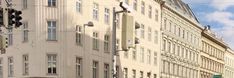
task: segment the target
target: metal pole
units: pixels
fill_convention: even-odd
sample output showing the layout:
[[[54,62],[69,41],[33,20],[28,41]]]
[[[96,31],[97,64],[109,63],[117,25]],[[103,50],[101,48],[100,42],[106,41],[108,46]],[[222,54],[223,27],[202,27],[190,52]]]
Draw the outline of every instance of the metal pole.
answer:
[[[113,78],[117,78],[117,73],[116,66],[117,68],[116,60],[117,62],[116,57],[117,57],[116,48],[116,16],[115,7],[113,7],[113,21],[112,34],[112,56],[113,68],[112,66],[113,70],[112,68],[113,72],[112,74]]]

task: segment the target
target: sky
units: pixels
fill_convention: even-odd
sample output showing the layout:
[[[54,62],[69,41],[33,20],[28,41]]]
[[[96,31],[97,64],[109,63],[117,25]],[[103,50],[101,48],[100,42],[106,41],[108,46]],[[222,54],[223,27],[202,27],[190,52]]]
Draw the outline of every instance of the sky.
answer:
[[[211,27],[211,29],[216,35],[230,46],[230,48],[234,49],[234,0],[182,0],[186,3],[189,4],[189,5],[192,9],[199,21],[203,26],[208,25],[212,26]]]

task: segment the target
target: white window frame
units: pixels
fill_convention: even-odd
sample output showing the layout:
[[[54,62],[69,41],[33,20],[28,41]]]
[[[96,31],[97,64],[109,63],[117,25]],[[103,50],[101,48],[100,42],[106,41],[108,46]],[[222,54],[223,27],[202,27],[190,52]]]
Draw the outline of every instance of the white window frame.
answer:
[[[140,51],[141,59],[140,61],[143,63],[144,61],[144,48],[142,46]]]
[[[145,12],[145,2],[143,1],[141,1],[141,14],[143,14],[144,16]]]
[[[141,24],[141,38],[144,39],[145,37],[145,28],[144,24]]]
[[[157,21],[158,23],[159,19],[159,13],[157,9],[155,11],[155,21]]]
[[[76,0],[76,11],[80,13],[82,12],[82,6],[83,8],[82,1],[83,0]]]
[[[154,52],[154,65],[157,65],[157,52]]]
[[[78,57],[76,57],[76,78],[83,78],[83,70],[82,67],[83,69],[82,60],[83,62],[82,58]]]
[[[133,2],[133,8],[136,12],[137,10],[138,3],[137,2],[139,1],[135,0]]]
[[[99,15],[98,17],[99,13],[99,4],[95,3],[93,3],[93,18],[94,20],[98,20],[99,19]]]
[[[153,6],[149,5],[148,16],[150,18],[152,18],[152,7]]]
[[[22,0],[22,3],[23,9],[27,9],[28,6],[27,1],[29,0]]]
[[[104,67],[104,78],[110,78],[110,74],[109,76],[110,72],[109,69],[110,71],[110,67],[108,63],[107,65],[105,62]]]
[[[76,28],[76,44],[82,46],[83,44],[83,37],[84,37],[82,33],[82,26],[77,25]]]
[[[159,31],[155,30],[154,35],[154,43],[157,44],[158,44],[158,32]]]
[[[106,34],[105,36],[104,34],[104,52],[109,53],[110,51],[110,35]]]
[[[93,67],[92,71],[93,73],[92,74],[93,78],[100,78],[98,76],[100,75],[98,75],[99,71],[98,72],[99,68],[98,69],[99,65],[98,61],[93,61],[93,64],[92,69]]]
[[[57,64],[57,54],[47,54],[47,66],[48,64],[47,69],[47,74],[54,75],[52,74],[57,74],[58,73]],[[49,69],[51,69],[51,72],[49,72]],[[55,70],[55,71],[54,72],[54,70]]]
[[[55,7],[56,5],[57,0],[48,0],[48,7]]]
[[[148,41],[152,41],[152,28],[150,27],[148,27]]]
[[[13,45],[13,29],[9,29],[8,32],[8,44],[9,46]]]
[[[110,9],[106,8],[103,10],[105,11],[104,14],[104,20],[106,24],[109,24],[110,22]]]
[[[99,50],[99,46],[98,37],[99,33],[97,32],[93,32],[93,50]]]
[[[23,42],[28,42],[28,40],[29,36],[28,38],[29,35],[28,22],[24,22],[23,25]]]
[[[23,55],[23,75],[29,75],[29,58],[28,54],[24,54],[26,55]]]
[[[13,77],[14,75],[14,62],[13,57],[8,57],[8,77]]]
[[[151,50],[148,49],[147,52],[147,63],[150,64],[151,64]]]
[[[57,24],[56,23],[58,22],[54,21],[47,21],[47,40],[52,41],[56,41],[57,37]],[[50,32],[49,33],[49,31],[50,31]]]

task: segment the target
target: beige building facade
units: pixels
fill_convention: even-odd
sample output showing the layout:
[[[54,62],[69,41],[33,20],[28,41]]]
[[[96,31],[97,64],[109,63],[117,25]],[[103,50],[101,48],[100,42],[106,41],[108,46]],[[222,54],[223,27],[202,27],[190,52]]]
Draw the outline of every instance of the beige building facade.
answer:
[[[234,51],[230,49],[229,48],[225,54],[224,59],[225,63],[224,70],[224,76],[222,77],[227,78],[234,78],[234,52],[233,54]]]
[[[201,34],[200,36],[201,31],[201,27],[196,18],[193,14],[192,11],[188,5],[183,2],[179,0],[165,0],[165,4],[163,5],[162,6],[162,21],[161,28],[162,34],[161,39],[162,37],[161,46],[161,66],[161,78],[198,78],[199,76],[199,69],[198,71],[199,65],[199,58],[200,48]]]
[[[0,78],[111,78],[112,68],[111,36],[113,14],[113,7],[116,7],[116,11],[122,10],[119,6],[120,0],[55,0],[10,0],[12,4],[12,8],[22,11],[23,24],[19,29],[7,30],[7,33],[3,34],[8,37],[8,48],[6,49],[6,53],[0,55]],[[161,12],[160,8],[161,0],[123,0],[129,5],[133,6],[133,11],[128,14],[134,16],[134,26],[137,22],[142,27],[138,30],[137,30],[135,35],[140,38],[140,44],[126,52],[121,51],[121,18],[122,14],[117,15],[117,44],[118,50],[117,64],[118,78],[137,78],[141,77],[148,78],[159,78],[160,43],[160,26]],[[93,21],[94,27],[85,26],[89,21]],[[4,0],[1,0],[1,6],[6,7]]]
[[[202,32],[202,49],[200,55],[201,53],[200,64],[200,78],[210,78],[214,76],[215,75],[223,75],[224,73],[224,63],[225,65],[224,59],[224,55],[226,52],[227,48],[227,44],[224,43],[221,39],[217,38],[213,32],[211,31],[209,26],[207,26],[207,28],[206,26]]]

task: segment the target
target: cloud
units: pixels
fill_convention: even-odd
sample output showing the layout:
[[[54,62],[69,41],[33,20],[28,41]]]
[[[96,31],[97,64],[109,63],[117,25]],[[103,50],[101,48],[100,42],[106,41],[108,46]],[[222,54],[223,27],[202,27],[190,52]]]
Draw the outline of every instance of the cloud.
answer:
[[[212,0],[211,5],[212,6],[216,9],[220,10],[221,11],[225,10],[230,7],[233,7],[234,5],[234,1],[232,0]]]
[[[229,46],[234,49],[234,19],[231,18],[234,18],[234,14],[230,13],[232,12],[218,11],[214,11],[216,12],[208,13],[207,14],[205,18],[207,19],[207,21],[214,23],[216,23],[214,22],[224,25],[221,27],[213,29],[215,30],[213,31],[218,32],[217,34],[222,37],[222,40],[223,38],[225,42],[229,43]]]

